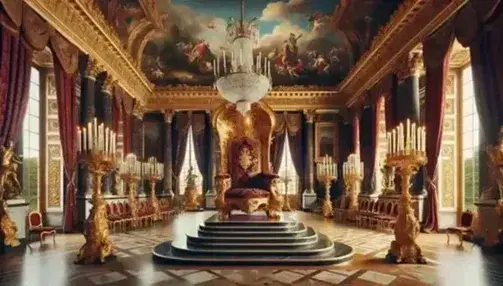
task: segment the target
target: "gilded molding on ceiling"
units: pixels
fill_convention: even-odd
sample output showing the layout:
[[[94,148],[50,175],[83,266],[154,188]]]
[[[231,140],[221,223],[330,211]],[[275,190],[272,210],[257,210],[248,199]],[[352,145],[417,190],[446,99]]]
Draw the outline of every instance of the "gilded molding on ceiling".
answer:
[[[410,51],[427,37],[431,33],[441,25],[465,4],[468,0],[435,1],[421,0],[405,0],[393,14],[387,24],[381,28],[371,44],[370,49],[366,51],[341,84],[339,90],[347,102],[347,106],[351,106],[355,104],[363,93],[394,69],[394,65],[400,60],[403,54]]]
[[[211,110],[226,101],[219,95],[217,91],[210,87],[188,86],[182,86],[169,89],[165,88],[157,90],[147,101],[147,109],[152,110],[160,110],[169,109],[174,107],[178,110]],[[294,86],[290,87],[279,87],[269,93],[264,99],[267,104],[276,110],[294,110],[311,109],[332,107],[337,108],[344,103],[335,91],[328,91],[322,88],[310,89],[302,88]]]
[[[135,62],[130,54],[126,52],[117,34],[113,29],[106,21],[102,13],[95,5],[94,0],[25,0],[26,3],[83,52],[88,54],[102,65],[106,71],[118,80],[118,83],[127,93],[143,102],[152,92],[152,85],[141,71],[138,64]]]

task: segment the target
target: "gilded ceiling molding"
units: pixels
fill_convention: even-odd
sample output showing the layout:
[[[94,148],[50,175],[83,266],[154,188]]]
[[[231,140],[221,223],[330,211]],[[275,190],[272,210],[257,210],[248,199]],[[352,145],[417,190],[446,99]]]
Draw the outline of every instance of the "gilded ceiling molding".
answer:
[[[173,108],[174,105],[177,110],[205,110],[214,109],[226,101],[211,87],[200,87],[182,86],[169,89],[160,89],[153,93],[152,97],[148,98],[146,106],[148,110],[161,110]],[[265,97],[264,101],[275,110],[297,110],[322,108],[326,109],[328,105],[335,108],[344,104],[340,96],[337,96],[337,92],[324,89],[319,87],[311,89],[285,86],[276,88]]]
[[[470,55],[470,49],[466,48],[451,53],[450,59],[449,62],[449,66],[452,68],[462,68],[469,64],[471,60]]]
[[[139,21],[139,23],[135,25],[131,32],[129,33],[127,43],[127,50],[131,55],[135,54],[134,48],[136,43],[144,37],[148,31],[150,31],[154,29],[153,25],[150,21],[145,18],[144,18]],[[137,62],[141,64],[141,62],[137,60]]]
[[[440,26],[464,5],[468,0],[435,1],[419,0],[405,0],[393,14],[387,24],[381,28],[371,44],[370,49],[364,53],[345,79],[340,85],[340,91],[346,101],[348,106],[354,105],[362,94],[390,72],[404,53],[407,53],[424,40],[430,34]]]
[[[154,24],[155,28],[161,30],[165,29],[164,22],[161,16],[158,5],[158,0],[140,0],[139,2],[145,14],[147,19]]]
[[[136,50],[136,57],[139,63],[140,62],[141,64],[142,60],[143,52],[147,44],[152,38],[156,33],[156,30],[150,30],[141,41],[138,48]]]
[[[152,91],[152,85],[140,70],[138,65],[123,47],[117,34],[113,29],[106,21],[101,11],[95,5],[94,0],[25,0],[26,3],[62,34],[67,39],[77,46],[80,50],[89,55],[101,64],[106,71],[117,79],[120,86],[130,95],[138,100],[143,101],[149,96]]]

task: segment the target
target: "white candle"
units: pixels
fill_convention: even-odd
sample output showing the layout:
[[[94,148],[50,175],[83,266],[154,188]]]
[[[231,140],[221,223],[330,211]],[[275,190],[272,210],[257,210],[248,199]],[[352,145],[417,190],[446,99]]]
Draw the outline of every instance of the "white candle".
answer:
[[[82,152],[82,133],[80,128],[77,128],[77,134],[78,152]]]
[[[411,139],[411,149],[413,150],[417,150],[416,143],[416,135],[415,137],[416,131],[416,123],[413,122],[411,125],[411,133],[410,131]]]
[[[219,57],[217,57],[216,62],[216,72],[218,77],[220,74],[220,65],[219,61],[220,63]]]
[[[83,128],[83,144],[84,144],[83,148],[86,153],[88,151],[87,138],[87,132],[86,128]]]
[[[410,119],[407,119],[406,124],[406,145],[405,147],[407,150],[410,149],[410,142],[411,144],[410,140],[411,138],[410,134],[411,128],[411,124]]]
[[[226,54],[225,50],[221,51],[223,52],[223,68],[224,74],[227,74],[226,61]]]

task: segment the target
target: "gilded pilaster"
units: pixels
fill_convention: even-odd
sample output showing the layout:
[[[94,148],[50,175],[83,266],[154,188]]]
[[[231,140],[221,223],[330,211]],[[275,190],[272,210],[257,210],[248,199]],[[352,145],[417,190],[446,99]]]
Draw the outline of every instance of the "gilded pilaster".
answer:
[[[315,110],[304,110],[304,114],[306,122],[306,146],[307,150],[305,159],[306,169],[306,178],[307,176],[306,183],[305,192],[310,193],[314,193],[314,167],[313,169],[314,161],[314,124]]]

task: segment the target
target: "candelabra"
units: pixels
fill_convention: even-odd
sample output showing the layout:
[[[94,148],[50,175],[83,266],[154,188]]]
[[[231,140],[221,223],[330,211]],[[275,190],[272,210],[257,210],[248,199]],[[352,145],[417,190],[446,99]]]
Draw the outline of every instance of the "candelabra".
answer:
[[[420,248],[415,242],[420,230],[419,222],[415,216],[409,191],[411,178],[416,174],[418,169],[427,162],[425,147],[426,132],[424,127],[419,127],[407,120],[405,128],[402,122],[397,128],[388,134],[388,153],[386,159],[387,165],[396,168],[398,174],[401,178],[401,194],[399,210],[394,232],[395,234],[395,239],[392,243],[387,255],[387,260],[397,263],[426,263]]]
[[[281,178],[283,180],[284,186],[284,200],[283,211],[293,211],[289,202],[288,191],[288,184],[291,180],[288,175],[288,173],[284,173],[286,174]]]
[[[85,223],[84,235],[86,240],[85,244],[81,247],[77,256],[76,263],[92,263],[99,262],[104,263],[107,258],[113,256],[113,246],[109,237],[109,233],[105,201],[103,199],[101,191],[101,183],[103,176],[114,169],[116,153],[116,134],[101,123],[99,126],[95,117],[86,127],[78,128],[78,148],[79,160],[88,166],[89,170],[93,177],[94,181],[94,188],[91,200],[92,207],[89,215]]]
[[[156,157],[150,157],[147,162],[143,162],[144,178],[149,182],[151,191],[150,198],[150,202],[154,210],[154,220],[156,221],[160,219],[161,215],[158,201],[155,190],[156,184],[162,179],[163,175],[163,171],[164,167],[162,163],[158,163]]]
[[[352,213],[358,211],[358,196],[361,190],[361,182],[363,178],[363,173],[364,167],[363,162],[361,162],[359,154],[349,154],[347,161],[343,163],[343,177],[347,194],[349,197],[350,202],[349,205],[349,212]]]
[[[138,209],[137,204],[136,195],[138,184],[141,179],[141,165],[142,163],[138,161],[136,155],[132,154],[128,154],[121,162],[119,166],[119,173],[122,179],[126,184],[128,195],[128,201],[130,208],[132,219],[132,223],[135,228],[137,226],[138,216]]]
[[[323,159],[320,163],[317,164],[317,174],[318,180],[324,184],[325,188],[325,196],[322,208],[323,214],[325,218],[329,218],[333,216],[333,209],[331,201],[330,192],[330,188],[333,180],[337,180],[337,164],[333,162],[332,158],[327,155]]]

